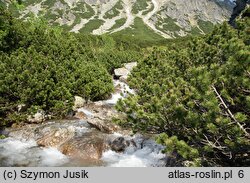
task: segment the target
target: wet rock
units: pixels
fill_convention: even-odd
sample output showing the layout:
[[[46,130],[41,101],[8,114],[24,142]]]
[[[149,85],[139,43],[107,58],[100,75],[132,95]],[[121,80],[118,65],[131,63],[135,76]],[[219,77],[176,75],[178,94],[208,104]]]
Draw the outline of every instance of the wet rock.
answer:
[[[122,84],[117,84],[115,87],[115,93],[114,91],[115,95],[117,93],[122,93],[122,89],[123,89],[121,85]],[[123,76],[122,75],[122,77],[123,77]],[[120,76],[120,78],[121,78],[121,77]]]
[[[104,119],[98,118],[91,118],[93,119],[88,119],[87,122],[89,124],[95,128],[101,131],[102,132],[110,134],[115,132],[119,130],[120,130],[119,126],[116,125]]]
[[[75,136],[75,128],[71,126],[68,127],[68,128],[48,129],[46,129],[42,130],[45,131],[42,137],[37,140],[37,144],[40,146],[47,147],[53,147],[58,148],[62,144]],[[42,133],[41,131],[40,133]]]
[[[137,66],[137,62],[130,62],[132,63],[128,63],[123,66],[127,69],[127,70],[131,72],[133,69],[133,68]]]
[[[37,134],[35,133],[35,129],[37,128],[33,127],[35,128],[31,127],[36,124],[31,124],[27,125],[26,123],[25,128],[24,130],[24,126],[20,126],[19,124],[13,124],[11,128],[7,129],[5,129],[5,132],[8,136],[9,137],[28,140],[34,139],[34,140],[38,139],[36,138]]]
[[[130,73],[129,70],[128,70],[125,68],[119,68],[114,70],[115,78],[120,78],[122,76],[126,76]]]
[[[125,76],[122,76],[118,79],[122,82],[127,83],[128,75],[123,75]]]
[[[87,133],[82,137],[73,138],[61,145],[59,149],[62,153],[71,157],[83,160],[99,160],[102,156],[102,154],[107,148],[108,147],[104,137],[93,133]]]
[[[74,117],[76,117],[78,119],[85,119],[86,118],[86,114],[85,113],[81,111],[77,111]]]
[[[78,108],[84,107],[84,106],[86,102],[84,98],[83,100],[83,98],[79,96],[75,96],[74,98],[75,98],[73,109],[74,110],[76,111]]]
[[[82,113],[87,117],[90,118],[94,117],[94,115],[89,109],[81,108],[76,111]]]
[[[28,122],[33,123],[40,123],[46,120],[45,114],[44,111],[40,110],[38,111],[37,112],[37,113],[32,116],[30,116],[32,115],[28,116]]]
[[[132,140],[125,140],[125,138],[123,137],[119,137],[117,138],[110,143],[110,146],[111,150],[115,151],[116,152],[123,152],[128,146],[132,145],[136,147],[136,145],[134,141]]]

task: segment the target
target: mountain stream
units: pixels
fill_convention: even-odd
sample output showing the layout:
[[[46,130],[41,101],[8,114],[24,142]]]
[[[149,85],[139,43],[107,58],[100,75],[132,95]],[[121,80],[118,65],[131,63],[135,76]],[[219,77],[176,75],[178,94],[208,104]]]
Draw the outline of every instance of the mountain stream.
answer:
[[[146,138],[139,134],[134,135],[121,131],[117,131],[110,133],[105,133],[97,129],[88,123],[88,120],[93,119],[96,115],[105,114],[107,118],[109,112],[112,117],[112,111],[114,111],[114,105],[120,98],[125,97],[129,93],[134,93],[134,91],[129,88],[128,85],[118,80],[114,80],[114,86],[120,88],[117,92],[113,94],[111,99],[104,101],[100,101],[92,104],[92,107],[81,108],[80,112],[84,113],[85,117],[84,119],[60,120],[48,121],[41,124],[30,124],[23,127],[15,128],[8,128],[2,133],[6,134],[7,138],[0,140],[0,166],[84,166],[127,167],[141,167],[164,166],[166,165],[166,156],[160,152],[165,148],[163,146],[156,144],[156,142],[150,138]],[[121,142],[115,145],[112,142]],[[110,146],[115,148],[116,150],[110,148]],[[100,116],[96,119],[102,118]]]

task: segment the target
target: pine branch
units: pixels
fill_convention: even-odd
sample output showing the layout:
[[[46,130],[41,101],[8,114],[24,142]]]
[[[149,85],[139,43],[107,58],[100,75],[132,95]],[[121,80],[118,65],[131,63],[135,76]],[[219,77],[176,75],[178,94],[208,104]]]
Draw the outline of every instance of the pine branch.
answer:
[[[248,70],[247,73],[250,78],[250,72]]]
[[[220,100],[227,112],[230,116],[240,128],[245,134],[247,137],[250,137],[249,134],[244,128],[237,120],[228,107],[225,103],[221,96],[217,90],[213,85],[212,87],[217,96]]]
[[[214,148],[219,150],[222,151],[228,147],[225,146],[221,146],[220,143],[218,147],[216,144],[217,141],[215,142],[210,141],[208,137],[204,134],[203,135],[206,139],[207,140],[202,140],[203,145],[204,144],[207,144]]]

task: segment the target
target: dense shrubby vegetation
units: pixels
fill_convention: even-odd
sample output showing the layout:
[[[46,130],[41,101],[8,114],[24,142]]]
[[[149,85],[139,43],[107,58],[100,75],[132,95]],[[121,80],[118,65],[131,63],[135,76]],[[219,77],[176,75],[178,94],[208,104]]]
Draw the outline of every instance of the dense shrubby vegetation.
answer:
[[[82,96],[87,100],[98,100],[106,98],[110,95],[113,90],[113,84],[111,75],[115,67],[119,67],[122,63],[131,61],[140,58],[139,48],[131,44],[131,49],[126,48],[120,43],[116,43],[111,37],[105,36],[94,36],[69,33],[65,32],[58,28],[54,28],[48,27],[47,23],[42,20],[33,19],[28,22],[21,22],[13,17],[6,9],[1,8],[0,13],[0,112],[0,126],[10,124],[16,121],[21,121],[26,119],[26,114],[30,114],[40,109],[56,117],[63,117],[71,110],[74,97],[74,95]],[[25,110],[21,113],[17,111],[18,105],[25,105]]]
[[[118,120],[120,124],[132,127],[134,131],[141,131],[157,133],[163,133],[158,137],[158,142],[166,145],[166,153],[179,157],[179,160],[189,166],[245,166],[249,165],[250,135],[249,137],[250,119],[250,26],[250,20],[247,16],[246,18],[238,22],[238,30],[233,29],[225,23],[221,26],[214,28],[213,32],[202,38],[194,38],[189,44],[187,48],[179,47],[168,49],[162,49],[156,48],[148,58],[141,62],[135,70],[129,82],[132,87],[136,89],[138,95],[132,96],[127,99],[118,103],[117,109],[126,113],[127,115],[126,119]]]
[[[3,7],[0,11],[0,127],[18,121],[26,120],[27,115],[40,109],[56,117],[63,117],[71,110],[73,101],[74,95],[82,96],[87,100],[97,100],[107,98],[113,90],[112,79],[111,75],[114,69],[125,62],[137,61],[143,58],[140,46],[147,47],[157,45],[148,58],[140,62],[130,78],[128,83],[137,91],[137,95],[132,96],[118,103],[117,109],[127,114],[125,119],[116,119],[120,124],[131,127],[136,131],[141,131],[161,134],[158,138],[158,142],[167,146],[166,151],[169,155],[177,156],[179,161],[183,164],[191,166],[245,166],[249,164],[250,92],[250,21],[248,17],[238,22],[238,30],[233,29],[226,24],[215,28],[213,32],[203,37],[196,37],[189,41],[180,39],[171,41],[167,40],[154,42],[141,41],[136,39],[118,35],[108,36],[96,36],[67,33],[58,28],[49,28],[44,21],[35,19],[24,23],[14,18]],[[25,105],[22,111],[18,111],[18,105]],[[166,43],[166,47],[160,47],[161,43]],[[147,54],[152,49],[147,49]]]

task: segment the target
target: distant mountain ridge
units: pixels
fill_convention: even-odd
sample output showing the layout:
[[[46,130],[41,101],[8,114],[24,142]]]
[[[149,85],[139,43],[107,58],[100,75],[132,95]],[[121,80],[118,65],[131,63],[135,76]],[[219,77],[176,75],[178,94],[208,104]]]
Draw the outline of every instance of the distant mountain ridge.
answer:
[[[180,36],[185,36],[189,34],[203,34],[211,30],[212,26],[215,24],[220,23],[228,19],[231,13],[233,5],[231,1],[209,0],[23,0],[23,8],[17,13],[20,18],[23,19],[30,17],[30,13],[44,17],[53,24],[57,24],[72,32],[84,32],[98,35],[106,33],[114,33],[128,30],[132,30],[138,27],[144,29],[146,28],[163,37],[168,38],[172,38]],[[1,0],[2,3],[9,4],[10,0]],[[12,4],[8,6],[11,8]]]

